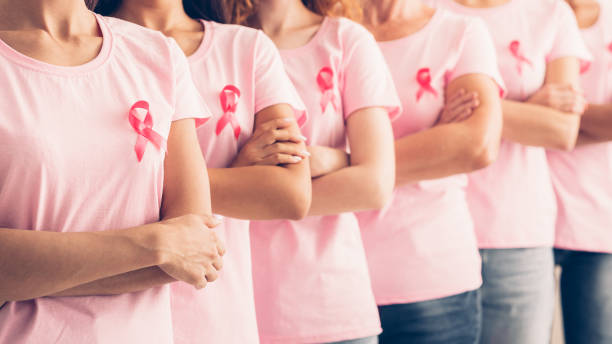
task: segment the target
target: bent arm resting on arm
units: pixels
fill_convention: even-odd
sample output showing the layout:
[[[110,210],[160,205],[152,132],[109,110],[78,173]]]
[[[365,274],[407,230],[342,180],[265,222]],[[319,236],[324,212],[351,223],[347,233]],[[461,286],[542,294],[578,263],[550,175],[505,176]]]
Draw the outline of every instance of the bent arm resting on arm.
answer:
[[[599,143],[608,141],[612,141],[612,104],[590,104],[582,117],[580,130],[581,130],[578,144],[595,143]]]
[[[436,179],[460,173],[470,172],[485,167],[494,161],[498,151],[501,133],[502,118],[498,87],[492,79],[485,75],[469,74],[451,81],[446,92],[451,99],[458,92],[463,89],[470,93],[474,92],[478,94],[478,106],[474,108],[471,116],[464,120],[438,125],[431,128],[396,140],[396,185],[398,186],[428,179]]]
[[[580,116],[584,108],[577,112],[564,112],[543,104],[537,94],[530,99],[534,103],[506,100],[502,101],[503,112],[504,116],[503,133],[504,138],[526,145],[543,147],[552,149],[571,150],[575,146],[580,126]],[[579,62],[577,58],[567,57],[557,59],[548,63],[547,67],[545,85],[552,84],[558,84],[570,86],[579,91]],[[540,91],[547,92],[546,87]],[[578,96],[576,102],[581,102]]]
[[[172,232],[165,229],[160,244],[162,251],[166,251],[172,261],[180,261],[180,264],[169,264],[159,261],[150,265],[115,273],[109,277],[95,280],[54,294],[54,296],[111,295],[144,290],[181,279],[200,289],[217,277],[216,271],[222,267],[221,257],[224,253],[224,247],[211,228],[218,224],[210,217],[211,209],[210,196],[205,163],[197,141],[193,119],[185,119],[173,122],[168,139],[168,153],[165,160],[164,187],[161,215],[165,226],[183,228],[178,232]],[[181,247],[181,251],[171,250],[174,244]],[[198,214],[198,216],[185,214]]]
[[[297,220],[306,216],[311,203],[311,183],[306,148],[293,115],[293,111],[289,105],[281,104],[265,108],[256,114],[253,138],[249,140],[241,150],[233,166],[229,168],[209,169],[211,184],[213,207],[215,213],[236,218],[256,220],[283,219]],[[295,151],[295,155],[281,154],[288,147]],[[299,160],[293,157],[299,156]]]
[[[359,109],[347,119],[346,127],[351,153],[350,166],[320,177],[313,180],[312,203],[309,215],[327,215],[371,209],[375,209],[383,207],[392,195],[395,172],[393,138],[393,134],[390,121],[386,110],[378,107]]]

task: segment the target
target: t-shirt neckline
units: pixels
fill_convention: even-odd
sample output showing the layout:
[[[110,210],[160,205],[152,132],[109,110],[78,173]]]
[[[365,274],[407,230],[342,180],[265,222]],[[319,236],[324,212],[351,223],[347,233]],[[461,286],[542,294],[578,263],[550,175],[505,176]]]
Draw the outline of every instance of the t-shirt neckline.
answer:
[[[431,30],[434,26],[440,16],[443,10],[438,8],[426,24],[418,30],[408,35],[398,38],[389,40],[381,41],[377,41],[378,45],[382,47],[396,43],[405,41],[409,41],[417,38],[425,34]]]
[[[212,44],[214,32],[214,23],[206,20],[201,19],[200,21],[204,28],[204,32],[203,37],[198,47],[195,52],[188,56],[187,57],[188,61],[192,62],[195,60],[206,56],[210,50]]]
[[[40,72],[63,75],[71,75],[88,73],[101,66],[107,61],[111,53],[113,42],[113,37],[110,29],[102,16],[92,13],[95,17],[103,39],[102,46],[97,55],[92,59],[84,64],[73,66],[64,66],[47,63],[28,56],[16,50],[0,39],[0,53],[10,60],[20,65]]]

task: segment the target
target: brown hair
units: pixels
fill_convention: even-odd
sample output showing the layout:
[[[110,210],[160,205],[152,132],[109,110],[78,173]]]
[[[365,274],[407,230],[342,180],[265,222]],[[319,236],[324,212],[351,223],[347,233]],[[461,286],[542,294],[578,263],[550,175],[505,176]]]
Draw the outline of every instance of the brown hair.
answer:
[[[362,13],[358,0],[301,0],[304,5],[313,12],[322,16],[343,16],[355,20],[360,20]],[[209,6],[217,8],[217,12],[221,13],[225,23],[240,24],[248,24],[257,10],[257,0],[218,0],[208,2],[216,4]]]
[[[307,8],[313,12],[323,16],[342,16],[350,19],[357,20],[361,19],[362,11],[358,0],[302,0],[302,2]]]

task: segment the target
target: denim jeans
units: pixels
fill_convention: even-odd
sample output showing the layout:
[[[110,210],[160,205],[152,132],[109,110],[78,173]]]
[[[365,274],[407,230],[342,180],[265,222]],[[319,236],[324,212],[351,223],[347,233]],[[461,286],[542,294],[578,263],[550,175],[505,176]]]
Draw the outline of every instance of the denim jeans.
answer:
[[[370,336],[372,337],[368,337],[350,340],[336,342],[330,343],[328,344],[377,344],[378,342],[378,337],[376,336]]]
[[[474,344],[478,342],[481,318],[479,291],[477,290],[443,298],[413,303],[379,306],[379,310],[383,332],[379,337],[380,344],[406,343],[415,344]]]
[[[612,343],[612,254],[562,250],[556,249],[555,254],[556,263],[562,267],[560,284],[565,338],[566,344],[608,344]]]
[[[481,249],[483,283],[481,290],[483,321],[482,321],[481,344],[549,344],[552,325],[554,302],[554,261],[552,248],[520,248],[518,249]]]

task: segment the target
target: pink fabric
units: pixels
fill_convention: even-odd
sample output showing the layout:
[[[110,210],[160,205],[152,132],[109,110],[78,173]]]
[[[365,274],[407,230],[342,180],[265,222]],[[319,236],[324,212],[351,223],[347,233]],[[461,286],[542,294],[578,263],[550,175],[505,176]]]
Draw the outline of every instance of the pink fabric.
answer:
[[[375,300],[371,290],[366,261],[356,216],[350,212],[339,215],[307,218],[301,221],[272,221],[251,223],[251,241],[256,301],[260,338],[263,343],[329,342],[371,336],[381,332]],[[310,42],[300,48],[281,51],[286,69],[307,107],[311,118],[302,129],[310,144],[344,148],[346,142],[345,119],[357,110],[369,107],[386,107],[392,117],[400,112],[399,101],[390,75],[374,39],[364,28],[346,19],[326,18],[317,33]],[[321,89],[317,78],[324,70],[325,84],[334,86],[332,92],[327,85]],[[334,98],[339,102],[337,111],[333,104]],[[331,103],[322,104],[322,100],[328,97]]]
[[[392,202],[382,211],[363,212],[358,214],[368,260],[374,293],[379,305],[416,302],[440,298],[476,289],[481,283],[480,258],[466,197],[467,175],[461,174],[440,179],[424,181],[396,188]],[[395,81],[405,113],[392,123],[396,139],[428,129],[435,125],[444,104],[444,91],[449,82],[466,74],[483,74],[489,76],[503,87],[503,82],[497,68],[495,49],[485,25],[479,19],[471,19],[439,9],[423,29],[404,38],[379,43]]]
[[[612,253],[612,216],[609,211],[612,207],[612,143],[601,144],[579,147],[570,153],[548,151],[548,158],[559,209],[557,225],[556,247],[565,249]],[[596,24],[582,31],[584,40],[594,57],[594,60],[582,75],[582,85],[589,102],[593,104],[612,104],[612,52],[608,49],[612,42],[612,7],[608,1],[600,1],[601,10],[600,16]]]
[[[527,146],[503,139],[497,161],[486,169],[470,174],[468,193],[468,200],[475,224],[478,241],[481,248],[507,248],[552,246],[554,239],[554,226],[556,215],[556,204],[544,148]],[[589,61],[590,55],[582,40],[572,11],[564,1],[552,0],[514,0],[492,8],[472,8],[463,6],[452,0],[426,0],[429,4],[450,9],[459,13],[480,17],[485,21],[496,46],[499,68],[507,88],[509,100],[523,101],[539,89],[544,83],[547,62],[564,57],[576,57]]]
[[[295,109],[296,116],[302,116],[305,108],[286,73],[281,59],[274,45],[262,32],[241,26],[225,25],[204,21],[205,30],[204,39],[197,51],[189,57],[192,75],[200,93],[213,112],[213,118],[197,130],[201,147],[209,167],[222,168],[229,166],[242,146],[252,135],[256,113],[272,105],[288,104]],[[214,230],[226,241],[227,253],[224,257],[224,267],[218,280],[199,291],[184,283],[172,284],[172,305],[173,325],[176,343],[218,343],[229,344],[258,343],[258,337],[253,290],[249,236],[249,221],[224,217],[222,224]]]
[[[163,167],[165,151],[157,148],[149,141],[140,161],[133,149],[140,136],[129,123],[130,108],[140,100],[148,103],[153,130],[166,141],[172,121],[190,117],[201,117],[208,114],[191,80],[187,61],[176,44],[159,33],[116,19],[97,17],[103,36],[103,45],[98,57],[83,65],[74,67],[54,66],[26,57],[0,41],[0,101],[3,111],[0,124],[0,226],[10,228],[71,232],[128,228],[158,221],[163,188]],[[169,288],[165,286],[119,296],[39,298],[31,301],[11,302],[0,309],[0,343],[172,343],[172,333]]]

